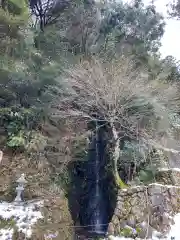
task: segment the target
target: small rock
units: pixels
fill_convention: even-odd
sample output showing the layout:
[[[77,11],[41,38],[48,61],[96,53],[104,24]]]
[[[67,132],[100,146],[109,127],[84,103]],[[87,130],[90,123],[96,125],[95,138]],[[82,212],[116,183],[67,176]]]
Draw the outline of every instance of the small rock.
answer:
[[[114,227],[113,223],[109,223],[108,230],[108,232],[110,235],[114,235]]]
[[[127,223],[129,226],[134,227],[136,223],[135,217],[131,215],[132,216],[129,216]]]

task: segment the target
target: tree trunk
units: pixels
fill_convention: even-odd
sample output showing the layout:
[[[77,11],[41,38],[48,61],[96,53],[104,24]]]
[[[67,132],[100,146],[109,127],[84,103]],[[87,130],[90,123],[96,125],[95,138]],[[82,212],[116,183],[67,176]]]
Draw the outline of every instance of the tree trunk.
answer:
[[[113,172],[115,180],[116,185],[120,188],[123,189],[121,188],[126,188],[129,186],[125,184],[122,180],[119,175],[118,170],[117,164],[120,157],[120,140],[118,134],[118,132],[117,132],[115,127],[113,123],[111,123],[113,137],[114,139],[114,149],[112,159]]]

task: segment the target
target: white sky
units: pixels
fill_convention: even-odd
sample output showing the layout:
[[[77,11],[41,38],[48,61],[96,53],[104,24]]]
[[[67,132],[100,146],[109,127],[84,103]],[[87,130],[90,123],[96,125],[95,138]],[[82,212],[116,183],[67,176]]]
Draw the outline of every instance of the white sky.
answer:
[[[171,55],[175,57],[179,60],[180,60],[180,19],[179,21],[172,19],[168,19],[166,18],[166,24],[164,36],[163,35],[162,42],[161,53],[163,57],[168,56],[166,55]],[[166,4],[167,4],[171,1],[172,3],[172,0],[155,0],[155,4],[158,12],[160,12],[166,17],[167,15],[167,9]],[[145,2],[150,2],[146,0],[145,0]]]
[[[173,19],[167,19],[167,9],[166,5],[171,2],[173,1],[171,0],[154,0],[154,4],[156,5],[157,11],[163,14],[166,19],[165,18],[166,22],[165,31],[164,35],[162,39],[162,46],[160,50],[162,57],[164,57],[168,55],[172,55],[173,56],[178,60],[180,60],[180,20],[178,21]],[[151,2],[153,2],[149,0],[144,0],[144,2],[145,4]],[[123,1],[130,2],[130,0],[129,0],[125,0]]]

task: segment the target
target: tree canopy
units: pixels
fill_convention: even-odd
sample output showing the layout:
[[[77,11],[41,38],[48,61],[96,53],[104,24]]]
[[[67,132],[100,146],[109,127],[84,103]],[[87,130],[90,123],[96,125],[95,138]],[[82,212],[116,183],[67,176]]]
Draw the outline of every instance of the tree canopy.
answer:
[[[178,0],[174,1],[171,1],[168,5],[168,12],[170,16],[170,17],[175,18],[179,20],[180,18],[180,1]]]

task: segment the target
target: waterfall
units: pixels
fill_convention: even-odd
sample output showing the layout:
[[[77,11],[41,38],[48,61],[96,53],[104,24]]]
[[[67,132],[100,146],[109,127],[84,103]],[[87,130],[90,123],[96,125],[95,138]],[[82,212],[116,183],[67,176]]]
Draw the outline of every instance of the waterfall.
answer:
[[[114,178],[113,174],[111,172],[111,164],[108,150],[109,132],[109,126],[104,122],[100,121],[96,124],[93,120],[93,124],[88,125],[88,131],[91,131],[91,135],[89,135],[89,145],[88,149],[87,154],[84,159],[84,161],[80,160],[70,164],[69,169],[70,174],[71,172],[72,187],[69,191],[69,205],[73,220],[76,226],[75,230],[75,234],[79,237],[83,239],[93,239],[97,237],[104,238],[107,232],[109,222],[110,222],[113,215],[117,200],[117,193],[115,190],[113,182]]]
[[[96,132],[92,134],[92,137],[88,153],[88,157],[86,171],[86,180],[87,184],[86,191],[83,192],[85,196],[83,200],[83,204],[80,215],[81,215],[81,225],[85,227],[86,231],[91,235],[96,236],[105,235],[107,231],[108,221],[108,207],[107,198],[104,190],[106,187],[104,186],[105,164],[105,157],[106,141],[104,137],[104,129],[100,127],[96,128]]]
[[[100,188],[99,184],[100,184],[99,180],[100,174],[100,164],[99,153],[98,148],[99,150],[99,144],[98,146],[99,140],[98,131],[96,128],[96,146],[95,150],[96,152],[95,169],[95,177],[96,181],[95,192],[95,197],[97,202],[97,206],[98,206],[99,203],[100,205]],[[100,220],[100,216],[99,207],[96,208],[95,212],[96,211],[95,228],[95,232],[99,232],[101,231],[101,227],[100,225],[101,221]]]

